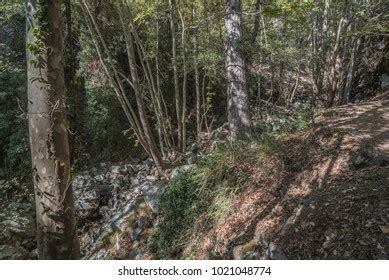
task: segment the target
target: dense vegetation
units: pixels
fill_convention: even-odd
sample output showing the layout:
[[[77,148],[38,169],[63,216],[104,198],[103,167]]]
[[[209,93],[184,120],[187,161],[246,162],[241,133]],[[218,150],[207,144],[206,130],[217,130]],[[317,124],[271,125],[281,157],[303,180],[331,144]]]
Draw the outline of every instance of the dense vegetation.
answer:
[[[64,234],[76,248],[75,223],[73,194],[68,184],[75,174],[103,162],[117,162],[130,159],[152,159],[160,175],[177,166],[187,163],[192,145],[211,141],[213,130],[228,124],[229,138],[198,162],[190,172],[181,174],[169,184],[161,202],[160,222],[147,247],[158,258],[178,257],[189,244],[181,241],[199,237],[232,210],[232,198],[248,184],[258,184],[252,173],[253,164],[265,174],[273,161],[287,165],[284,155],[287,149],[280,141],[281,137],[314,126],[314,115],[326,108],[354,103],[372,98],[387,85],[389,60],[388,34],[389,30],[388,6],[385,0],[246,0],[207,1],[195,0],[115,1],[65,0],[54,4],[43,1],[26,1],[26,4],[0,3],[0,180],[16,178],[29,184],[34,183],[36,198],[43,203],[36,216],[42,216],[44,226],[56,224],[53,235]],[[40,257],[57,258],[41,248],[43,243],[50,248],[50,237],[42,229],[40,239]],[[65,204],[58,206],[46,197],[47,193]],[[61,257],[79,257],[75,249],[74,255]],[[70,214],[63,209],[73,209]]]

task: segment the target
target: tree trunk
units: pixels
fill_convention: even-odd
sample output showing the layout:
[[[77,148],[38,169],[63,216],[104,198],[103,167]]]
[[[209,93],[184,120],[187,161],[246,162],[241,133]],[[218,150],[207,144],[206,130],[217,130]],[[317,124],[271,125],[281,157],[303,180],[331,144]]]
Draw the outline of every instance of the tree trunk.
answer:
[[[347,74],[345,89],[343,94],[342,101],[343,104],[347,104],[349,101],[354,77],[356,54],[358,51],[359,47],[361,43],[361,39],[360,37],[358,38],[354,38],[354,45],[352,50]]]
[[[257,36],[259,32],[260,23],[261,9],[261,0],[257,0],[256,3],[255,8],[254,25],[251,41],[253,43],[255,43]]]
[[[246,137],[251,135],[251,124],[249,114],[249,102],[246,85],[245,63],[241,51],[242,30],[241,5],[240,0],[225,0],[225,7],[226,12],[225,19],[225,26],[227,34],[226,43],[226,58],[227,80],[228,86],[227,90],[228,106],[228,118],[231,143],[242,137]]]
[[[28,0],[26,5],[27,27],[27,34],[26,38],[27,48],[28,94],[28,113],[33,175],[36,204],[38,247],[38,255],[40,259],[79,259],[79,246],[77,238],[76,217],[70,174],[68,136],[64,90],[63,44],[61,18],[61,1],[40,1]]]
[[[126,43],[126,47],[131,78],[136,101],[138,110],[139,117],[142,127],[144,134],[145,139],[149,148],[149,152],[157,168],[161,171],[164,167],[164,166],[160,151],[159,151],[154,138],[147,116],[144,103],[136,61],[135,56],[133,39],[131,34],[125,29],[122,11],[120,5],[118,11],[122,23],[124,35]]]
[[[174,9],[175,5],[173,2],[173,0],[169,0],[169,4],[170,10],[169,16],[172,40],[172,59],[174,79],[175,101],[176,113],[177,123],[178,137],[177,135],[178,141],[178,150],[181,150],[183,145],[182,140],[182,124],[181,99],[179,85],[178,71],[177,60],[176,48],[177,48],[176,44],[175,31],[175,24]]]
[[[187,115],[186,117],[187,107],[187,88],[186,90],[187,84],[187,77],[186,56],[186,30],[184,19],[181,13],[179,12],[180,17],[182,25],[181,41],[182,47],[182,61],[183,73],[182,94],[182,114],[181,118],[182,124],[182,139],[181,141],[182,143],[181,151],[184,155],[186,152],[186,137],[187,139],[186,132],[186,123]]]
[[[200,79],[198,66],[197,53],[197,44],[196,35],[194,35],[193,40],[193,47],[194,67],[195,82],[196,102],[196,126],[197,138],[200,139],[201,131],[201,102],[200,83]]]

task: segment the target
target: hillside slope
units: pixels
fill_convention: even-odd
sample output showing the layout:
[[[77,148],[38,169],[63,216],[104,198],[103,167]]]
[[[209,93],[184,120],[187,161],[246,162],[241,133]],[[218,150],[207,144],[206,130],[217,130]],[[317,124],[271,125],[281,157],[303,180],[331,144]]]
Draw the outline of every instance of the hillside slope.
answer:
[[[282,140],[283,152],[278,161],[269,157],[266,167],[252,160],[252,166],[245,171],[251,177],[242,190],[233,200],[231,214],[219,220],[209,229],[204,230],[201,237],[194,233],[186,240],[184,248],[176,257],[184,257],[200,259],[209,258],[242,259],[387,259],[389,255],[389,93],[387,92],[366,103],[336,107],[322,112],[315,118],[315,125],[312,129],[294,134]],[[252,150],[247,150],[247,154],[252,154]]]

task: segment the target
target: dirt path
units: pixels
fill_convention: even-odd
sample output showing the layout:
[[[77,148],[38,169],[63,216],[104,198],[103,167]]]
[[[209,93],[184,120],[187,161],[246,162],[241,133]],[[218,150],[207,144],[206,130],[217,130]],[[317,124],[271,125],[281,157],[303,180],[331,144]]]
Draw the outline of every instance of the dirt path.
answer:
[[[348,133],[352,137],[347,141],[354,146],[360,148],[367,145],[368,146],[375,150],[381,160],[389,161],[389,90],[371,101],[358,104],[335,107],[326,111],[317,118],[318,125],[332,127]]]
[[[289,186],[283,199],[284,204],[294,200],[303,208],[298,214],[294,213],[289,217],[295,218],[295,223],[275,238],[290,258],[361,259],[389,259],[389,91],[372,100],[359,104],[335,107],[325,111],[316,118],[317,129],[310,133],[300,133],[285,143],[291,146],[293,150],[290,156],[290,161],[305,162],[294,174],[293,183]],[[296,199],[292,198],[294,193]]]
[[[276,258],[281,255],[289,259],[389,259],[389,91],[373,100],[359,104],[335,107],[324,111],[316,117],[315,128],[300,132],[283,139],[284,155],[278,160],[271,161],[269,171],[244,190],[236,200],[234,214],[220,222],[210,233],[203,243],[204,252],[214,250],[223,258],[235,258],[238,254],[242,258]],[[252,177],[262,173],[262,166],[253,171]],[[283,254],[272,254],[270,249],[271,245]],[[225,248],[230,248],[226,253]]]

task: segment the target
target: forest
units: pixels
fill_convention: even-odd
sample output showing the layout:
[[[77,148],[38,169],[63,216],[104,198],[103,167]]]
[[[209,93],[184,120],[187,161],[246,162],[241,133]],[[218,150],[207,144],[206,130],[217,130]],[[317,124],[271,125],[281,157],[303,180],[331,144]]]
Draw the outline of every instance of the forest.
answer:
[[[100,259],[104,260],[195,259],[273,260],[290,259],[389,259],[389,6],[386,0],[43,0],[8,1],[0,1],[0,260],[19,259]]]

